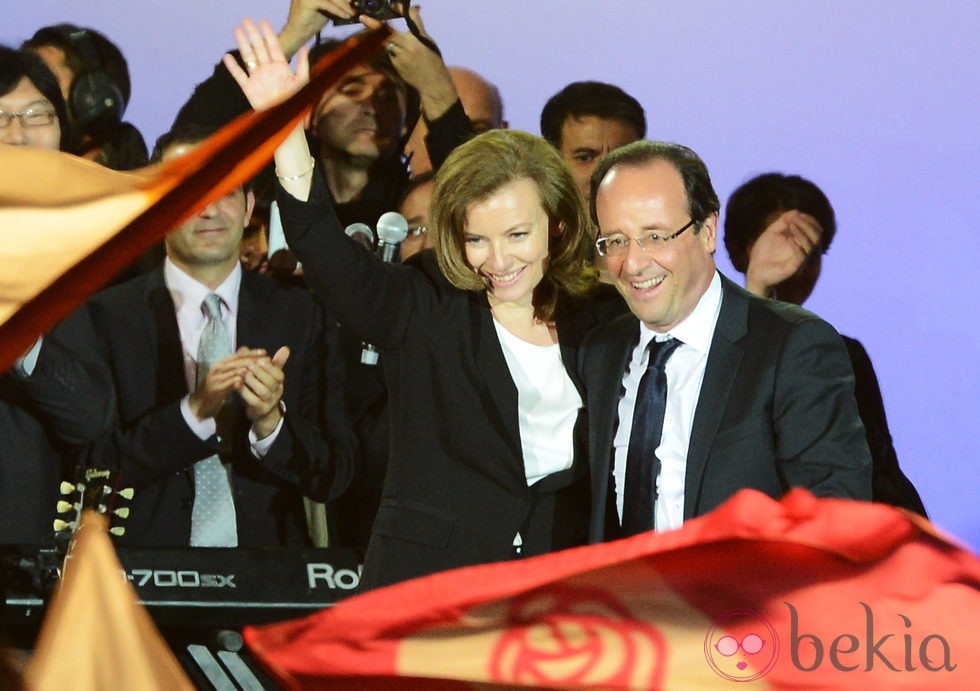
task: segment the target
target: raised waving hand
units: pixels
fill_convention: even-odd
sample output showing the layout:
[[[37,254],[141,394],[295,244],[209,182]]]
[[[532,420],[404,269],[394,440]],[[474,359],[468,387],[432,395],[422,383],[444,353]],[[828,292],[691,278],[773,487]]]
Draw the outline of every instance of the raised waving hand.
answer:
[[[263,110],[283,100],[294,93],[309,80],[308,50],[304,47],[297,52],[297,66],[294,73],[280,46],[277,35],[268,21],[262,20],[257,26],[250,18],[245,18],[233,31],[245,68],[241,67],[231,54],[226,54],[223,59],[224,64],[255,110]]]

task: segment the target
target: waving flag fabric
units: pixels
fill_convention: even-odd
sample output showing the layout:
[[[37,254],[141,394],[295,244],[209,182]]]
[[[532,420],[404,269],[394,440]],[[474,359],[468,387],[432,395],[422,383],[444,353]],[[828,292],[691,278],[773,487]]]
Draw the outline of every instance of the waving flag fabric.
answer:
[[[920,518],[884,505],[815,498],[804,490],[794,490],[780,502],[746,489],[715,511],[667,534],[648,533],[613,543],[575,549],[527,560],[459,569],[365,593],[305,619],[246,630],[246,642],[287,688],[418,688],[424,679],[425,688],[522,687],[593,688],[966,689],[980,680],[980,560]]]
[[[135,591],[124,575],[108,534],[106,517],[86,510],[71,554],[66,562],[63,577],[47,613],[25,680],[29,689],[70,689],[77,691],[112,689],[192,689],[193,685],[155,627],[145,609],[138,604]]]

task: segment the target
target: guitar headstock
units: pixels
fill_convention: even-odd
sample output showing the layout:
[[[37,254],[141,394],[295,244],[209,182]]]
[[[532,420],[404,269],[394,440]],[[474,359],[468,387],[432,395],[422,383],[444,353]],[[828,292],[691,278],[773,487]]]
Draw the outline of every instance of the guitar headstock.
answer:
[[[57,512],[60,516],[54,520],[53,525],[57,540],[70,540],[78,529],[83,509],[90,509],[109,518],[110,522],[109,533],[117,537],[125,534],[125,521],[129,515],[130,509],[128,505],[134,495],[133,487],[125,488],[119,487],[119,479],[108,469],[88,468],[81,472],[75,483],[63,481],[60,487],[62,498],[57,504]]]

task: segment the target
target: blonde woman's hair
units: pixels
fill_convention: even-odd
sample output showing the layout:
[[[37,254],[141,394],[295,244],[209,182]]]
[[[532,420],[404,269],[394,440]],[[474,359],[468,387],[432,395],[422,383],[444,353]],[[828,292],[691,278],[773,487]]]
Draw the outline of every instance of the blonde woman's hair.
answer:
[[[597,273],[592,265],[594,233],[581,193],[559,154],[543,139],[522,131],[505,129],[489,131],[473,138],[453,151],[438,171],[430,209],[430,228],[440,269],[453,285],[463,290],[482,291],[488,289],[484,279],[467,263],[465,251],[467,212],[474,204],[485,200],[507,185],[520,180],[529,180],[535,184],[543,207],[549,218],[549,254],[543,278],[534,291],[533,300],[536,318],[552,322],[560,293],[583,295],[595,286]]]

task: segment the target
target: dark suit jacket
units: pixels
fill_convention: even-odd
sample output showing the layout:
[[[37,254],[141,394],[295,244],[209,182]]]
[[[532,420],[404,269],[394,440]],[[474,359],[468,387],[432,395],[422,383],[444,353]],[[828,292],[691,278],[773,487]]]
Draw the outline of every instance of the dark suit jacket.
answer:
[[[59,481],[70,474],[71,446],[95,439],[114,425],[114,412],[108,374],[96,361],[84,361],[63,344],[62,338],[75,338],[84,322],[74,314],[46,335],[34,370],[30,377],[24,378],[10,372],[0,376],[0,502],[3,511],[0,520],[0,544],[24,544],[52,546],[54,541],[53,520],[57,515],[56,504],[59,498]]]
[[[352,470],[353,441],[342,402],[342,372],[334,327],[325,323],[321,309],[304,289],[282,285],[267,277],[245,271],[240,289],[237,328],[237,345],[265,349],[271,354],[285,344],[292,351],[285,366],[284,425],[268,453],[261,461],[251,455],[247,436],[250,425],[237,399],[230,450],[222,456],[233,465],[232,483],[240,547],[300,545],[307,542],[302,496],[326,501],[346,489]],[[187,392],[181,342],[173,303],[160,270],[96,294],[86,305],[98,341],[97,348],[110,367],[118,401],[119,427],[87,448],[87,465],[117,470],[119,485],[136,488],[122,543],[155,546],[189,545],[193,496],[193,463],[218,452],[217,438],[201,441],[185,423],[178,404]]]
[[[874,501],[900,507],[926,516],[926,510],[916,488],[900,468],[888,425],[879,384],[871,360],[861,343],[855,339],[842,335],[855,375],[855,390],[859,413],[866,430],[866,435],[873,463],[872,480],[872,492]]]
[[[854,378],[843,344],[835,329],[814,315],[790,304],[759,299],[722,276],[722,305],[709,353],[693,424],[686,466],[684,520],[709,512],[741,488],[753,488],[777,498],[796,485],[807,488],[817,495],[871,500],[870,457],[854,396]],[[588,396],[592,490],[591,542],[612,538],[610,526],[617,523],[610,479],[613,442],[623,374],[639,334],[638,320],[630,313],[591,333],[582,349],[579,366]]]
[[[513,558],[513,536],[520,530],[526,556],[585,542],[587,518],[587,488],[583,445],[577,466],[527,487],[518,421],[518,393],[501,349],[485,293],[455,289],[442,275],[430,250],[408,265],[386,265],[345,236],[328,200],[322,179],[316,175],[310,203],[302,204],[283,192],[278,195],[287,241],[303,262],[305,278],[347,330],[380,348],[390,396],[391,450],[381,502],[367,551],[361,585],[368,588],[450,568]],[[595,321],[585,305],[565,304],[557,319],[562,358],[573,379],[576,350],[582,335]],[[579,416],[578,435],[584,433],[584,415]]]

